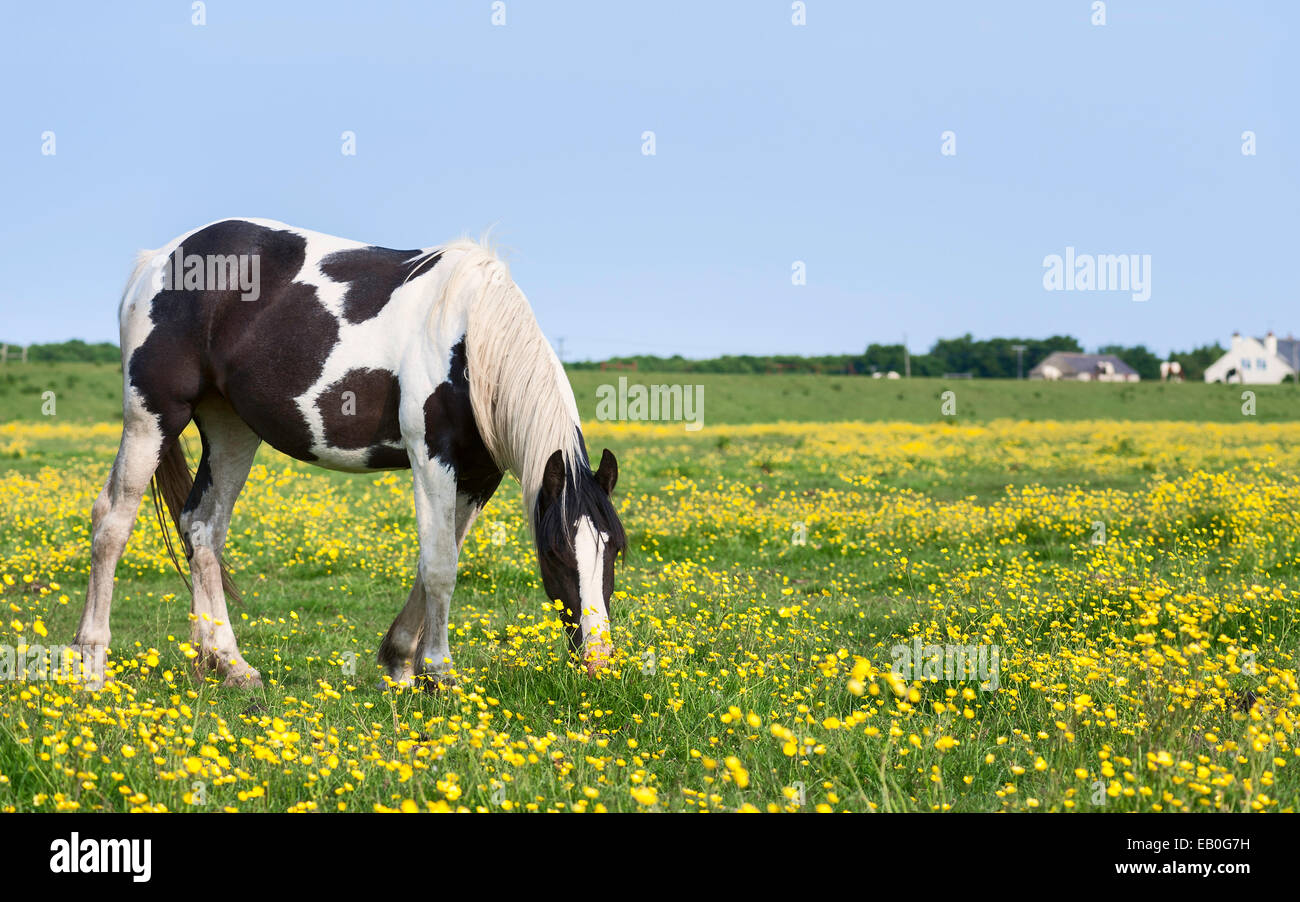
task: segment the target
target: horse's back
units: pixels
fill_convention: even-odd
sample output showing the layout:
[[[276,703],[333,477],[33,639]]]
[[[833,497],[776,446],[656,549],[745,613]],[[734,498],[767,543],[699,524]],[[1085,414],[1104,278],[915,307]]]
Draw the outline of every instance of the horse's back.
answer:
[[[420,311],[394,301],[400,287],[430,271],[438,258],[423,251],[382,248],[264,220],[232,219],[212,223],[169,243],[156,255],[150,280],[137,280],[122,312],[124,371],[149,412],[159,417],[165,432],[179,432],[205,395],[220,394],[261,438],[292,457],[342,469],[382,469],[407,465],[397,418],[399,397],[398,368]]]

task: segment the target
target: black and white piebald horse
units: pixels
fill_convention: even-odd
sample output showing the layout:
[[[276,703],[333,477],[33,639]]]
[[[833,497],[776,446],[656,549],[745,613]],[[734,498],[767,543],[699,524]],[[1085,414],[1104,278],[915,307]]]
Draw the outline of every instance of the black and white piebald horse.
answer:
[[[108,481],[92,509],[92,561],[87,597],[76,641],[92,668],[88,685],[102,685],[114,576],[144,493],[154,479],[183,541],[192,580],[192,635],[199,671],[223,674],[227,686],[258,687],[261,676],[240,655],[226,609],[227,580],[221,557],[232,512],[261,441],[298,460],[345,472],[412,469],[419,542],[417,573],[408,599],[381,643],[378,660],[395,682],[435,687],[449,682],[448,618],[459,550],[472,524],[508,470],[519,479],[548,598],[561,600],[571,646],[593,674],[610,661],[609,614],[615,558],[627,542],[611,499],[618,465],[608,449],[592,471],[571,388],[530,307],[502,261],[480,244],[465,239],[422,250],[389,250],[259,219],[230,219],[213,223],[140,255],[119,309],[124,380],[124,432]],[[197,474],[192,478],[179,435],[193,419],[203,443]]]

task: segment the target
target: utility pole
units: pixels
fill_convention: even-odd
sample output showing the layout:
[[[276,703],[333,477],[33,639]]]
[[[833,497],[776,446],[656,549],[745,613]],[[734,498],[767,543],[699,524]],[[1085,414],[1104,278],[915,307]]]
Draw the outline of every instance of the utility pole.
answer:
[[[1017,380],[1023,379],[1023,354],[1027,348],[1026,345],[1021,344],[1017,344],[1010,347],[1017,352]]]
[[[907,342],[907,336],[905,332],[903,335],[903,342],[904,364],[905,371],[904,376],[910,379],[910,353]]]
[[[564,360],[564,346],[565,338],[562,336],[557,338],[557,355],[562,363]]]

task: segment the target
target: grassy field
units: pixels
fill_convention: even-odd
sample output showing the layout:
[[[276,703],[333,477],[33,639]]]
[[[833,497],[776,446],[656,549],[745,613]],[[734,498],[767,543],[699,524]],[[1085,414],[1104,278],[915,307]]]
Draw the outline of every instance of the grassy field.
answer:
[[[918,423],[983,421],[1006,418],[1034,421],[1100,419],[1241,422],[1243,386],[1194,383],[1081,384],[1028,381],[915,379],[911,380],[877,380],[861,377],[788,374],[756,375],[660,374],[621,372],[573,371],[569,375],[584,421],[596,420],[598,386],[617,386],[620,375],[628,378],[629,383],[703,385],[704,425],[773,422],[902,421]],[[0,421],[42,419],[43,393],[54,391],[57,421],[88,423],[121,420],[121,372],[117,366],[90,364],[32,364],[0,367]],[[1294,385],[1250,386],[1256,397],[1254,419],[1263,422],[1300,421],[1300,390]],[[941,409],[943,392],[955,392],[955,415],[945,416]]]
[[[1300,634],[1300,424],[1288,422],[1297,412],[1285,389],[1258,390],[1259,417],[1242,417],[1239,386],[1069,386],[1032,383],[957,383],[959,420],[937,417],[939,384],[779,376],[706,380],[705,429],[689,434],[680,425],[588,424],[588,446],[613,448],[622,464],[617,499],[631,539],[613,607],[618,662],[594,681],[568,662],[558,620],[541,589],[514,483],[505,483],[465,545],[451,618],[459,687],[441,695],[381,690],[374,650],[408,592],[416,550],[408,473],[347,475],[319,471],[263,449],[235,516],[228,552],[246,599],[231,612],[244,654],[266,679],[266,689],[241,694],[192,677],[187,594],[167,559],[148,500],[118,573],[112,662],[118,681],[96,695],[54,682],[0,681],[0,809],[7,810],[825,810],[1289,810],[1300,800],[1295,724],[1300,715],[1295,656]],[[0,645],[70,643],[86,588],[89,509],[117,445],[113,368],[60,367],[44,381],[59,393],[56,417],[30,412],[42,380],[1,380],[0,519]],[[893,674],[890,666],[916,644],[998,651],[992,674]],[[1039,393],[1056,402],[1032,408],[1061,422],[1000,419]],[[574,378],[584,415],[592,409],[597,373]],[[871,416],[894,422],[793,422]]]

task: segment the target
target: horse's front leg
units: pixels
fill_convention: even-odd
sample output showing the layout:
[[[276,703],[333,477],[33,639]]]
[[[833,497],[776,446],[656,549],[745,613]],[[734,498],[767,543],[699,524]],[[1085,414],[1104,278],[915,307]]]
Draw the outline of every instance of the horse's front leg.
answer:
[[[456,580],[458,545],[456,530],[456,478],[453,470],[434,458],[414,468],[415,507],[420,549],[417,576],[423,599],[423,621],[419,630],[414,665],[415,680],[431,690],[455,684],[451,676],[452,658],[448,635],[450,603]]]
[[[386,670],[390,678],[399,685],[408,685],[414,682],[429,610],[426,600],[423,580],[418,574],[407,601],[385,636],[378,654],[379,662]],[[484,502],[463,492],[457,492],[455,508],[455,532],[457,557],[471,526],[482,509]],[[449,605],[449,597],[442,618],[445,646]]]
[[[406,685],[413,683],[415,676],[415,666],[420,645],[425,615],[423,582],[417,573],[412,589],[404,606],[389,628],[378,651],[378,661],[395,684]]]

